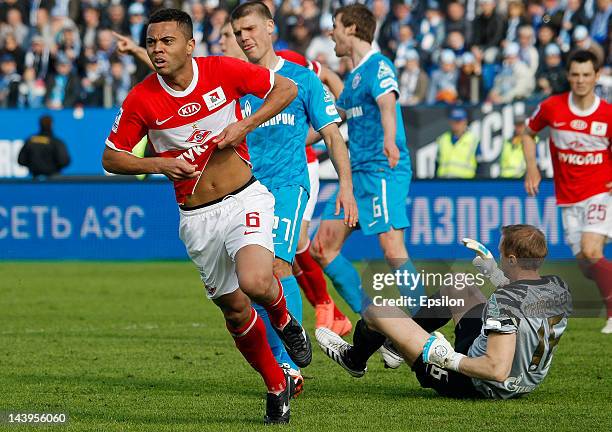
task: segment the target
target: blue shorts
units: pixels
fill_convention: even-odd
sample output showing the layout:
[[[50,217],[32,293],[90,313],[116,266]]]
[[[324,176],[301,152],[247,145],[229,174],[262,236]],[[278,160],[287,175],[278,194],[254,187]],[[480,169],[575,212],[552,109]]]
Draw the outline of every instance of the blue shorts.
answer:
[[[357,171],[352,173],[353,183],[353,189],[359,212],[359,227],[365,235],[374,235],[390,231],[392,227],[401,230],[410,226],[409,220],[407,216],[407,198],[412,174],[410,169],[395,168],[397,169],[377,172],[369,172]],[[321,219],[326,220],[343,219],[344,215],[342,209],[338,216],[334,215],[336,195],[335,193],[326,204]]]
[[[302,219],[309,197],[309,193],[301,186],[295,185],[271,189],[270,191],[275,198],[274,215],[273,236],[275,256],[291,264],[293,263],[299,238]]]

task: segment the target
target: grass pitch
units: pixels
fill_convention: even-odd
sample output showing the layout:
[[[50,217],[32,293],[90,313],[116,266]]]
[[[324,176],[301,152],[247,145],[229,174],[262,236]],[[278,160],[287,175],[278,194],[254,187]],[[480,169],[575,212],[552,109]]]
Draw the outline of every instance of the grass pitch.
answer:
[[[235,348],[217,308],[205,298],[197,274],[191,263],[0,263],[0,411],[67,412],[69,425],[48,427],[55,430],[78,431],[249,431],[263,429],[262,420],[265,404],[263,383]],[[572,319],[554,358],[552,369],[545,383],[527,398],[510,401],[456,401],[437,397],[433,391],[421,389],[408,367],[385,371],[378,357],[373,357],[365,378],[354,379],[324,356],[316,344],[313,364],[304,371],[307,378],[304,394],[293,403],[291,426],[278,429],[297,431],[405,430],[409,431],[518,430],[612,430],[612,336],[599,334],[603,319]],[[305,305],[306,328],[313,329],[313,310]],[[2,430],[27,430],[29,426],[12,426],[0,425]]]

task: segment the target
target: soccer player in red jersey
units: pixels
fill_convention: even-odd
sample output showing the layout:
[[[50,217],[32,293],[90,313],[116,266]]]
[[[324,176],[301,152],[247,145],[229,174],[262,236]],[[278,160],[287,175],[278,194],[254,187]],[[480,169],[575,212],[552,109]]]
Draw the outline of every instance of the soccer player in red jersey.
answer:
[[[319,190],[318,159],[311,146],[306,146],[306,153],[311,189],[310,195],[302,221],[296,255],[293,265],[293,272],[308,301],[315,309],[315,328],[325,327],[342,336],[348,334],[352,328],[351,322],[337,307],[331,298],[327,290],[326,281],[321,268],[314,260],[310,254],[310,240],[308,236],[308,227],[314,211]],[[316,62],[311,62],[299,53],[289,50],[280,50],[275,53],[280,57],[310,69],[328,86],[337,99],[343,87],[341,79],[332,71]],[[220,44],[224,55],[242,59],[247,59],[237,42],[231,24],[228,20],[222,30]]]
[[[596,282],[607,308],[607,322],[601,333],[612,334],[612,262],[604,257],[603,248],[612,236],[612,159],[611,150],[612,128],[612,105],[596,96],[594,89],[599,76],[599,65],[596,56],[588,51],[578,51],[568,60],[568,76],[571,92],[551,96],[542,102],[527,122],[528,129],[523,137],[523,145],[527,167],[525,186],[527,193],[532,196],[537,195],[541,177],[537,164],[534,136],[545,127],[550,127],[550,148],[554,172],[554,180],[557,204],[562,207],[562,217],[566,240],[575,256],[584,275]]]
[[[296,237],[295,242],[304,252],[296,259],[301,259],[303,269],[298,268],[296,278],[308,298],[315,307],[317,328],[323,326],[334,329],[339,334],[345,334],[349,332],[352,326],[348,318],[338,310],[328,293],[325,279],[319,266],[311,257],[308,248],[308,236],[302,219],[301,229],[297,231],[298,235],[302,234],[305,238],[301,244]],[[225,55],[243,60],[248,60],[246,56],[238,44],[231,25],[228,19],[223,29],[220,44]],[[145,64],[154,69],[145,49],[136,45],[130,38],[114,33],[117,40],[117,48],[120,53],[132,55]],[[274,268],[275,275],[279,277],[283,286],[283,290],[289,309],[299,321],[301,315],[291,308],[298,307],[301,312],[301,297],[298,306],[290,283],[286,287],[283,277],[286,272],[291,272],[291,267],[284,269],[276,265],[276,261],[284,258],[276,256]],[[271,343],[272,351],[280,365],[293,376],[296,384],[295,396],[301,392],[303,380],[298,368],[287,361],[285,350],[279,351],[279,346]],[[312,193],[305,210],[312,209],[313,211],[317,193]],[[306,59],[297,53],[288,54],[293,60],[298,59],[302,65],[307,65]],[[269,333],[271,331],[264,312],[258,311],[268,329],[268,340],[275,340]],[[280,206],[288,204],[276,198],[275,211],[275,219],[279,218],[277,212]],[[318,190],[318,169],[316,176],[310,175],[311,185],[316,182],[316,190]],[[320,65],[311,63],[309,69],[321,71]],[[265,186],[267,178],[264,176],[262,180]],[[336,75],[332,72],[328,71],[326,75]],[[321,324],[321,318],[326,318],[325,322]]]
[[[280,283],[273,276],[273,245],[272,234],[274,199],[268,190],[252,177],[245,135],[284,109],[297,94],[296,85],[269,70],[239,60],[223,57],[191,58],[195,43],[190,16],[176,9],[162,9],[150,17],[146,41],[148,57],[156,72],[132,89],[120,109],[106,143],[102,164],[107,171],[122,174],[161,173],[173,181],[180,214],[179,234],[199,271],[208,295],[223,312],[227,327],[241,353],[261,375],[268,388],[265,423],[287,423],[289,419],[289,400],[294,389],[293,380],[278,365],[267,342],[264,324],[251,305],[251,300],[263,306],[292,359],[302,367],[310,363],[312,353],[307,334],[288,311]],[[266,99],[261,109],[246,119],[242,119],[238,99],[247,93]],[[145,134],[159,157],[140,159],[129,153]]]

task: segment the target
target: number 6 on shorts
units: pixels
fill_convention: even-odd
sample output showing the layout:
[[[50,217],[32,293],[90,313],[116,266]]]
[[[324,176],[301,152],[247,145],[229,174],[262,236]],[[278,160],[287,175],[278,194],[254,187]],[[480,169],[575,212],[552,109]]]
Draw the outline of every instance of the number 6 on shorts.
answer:
[[[258,228],[260,227],[260,223],[259,212],[248,212],[250,213],[246,213],[246,227],[251,228]]]

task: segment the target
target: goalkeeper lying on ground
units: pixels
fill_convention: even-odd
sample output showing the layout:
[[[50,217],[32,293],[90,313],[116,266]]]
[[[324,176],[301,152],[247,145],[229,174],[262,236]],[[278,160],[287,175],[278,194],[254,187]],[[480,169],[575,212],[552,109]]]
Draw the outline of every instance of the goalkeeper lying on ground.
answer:
[[[455,308],[440,307],[421,310],[411,319],[398,308],[369,305],[356,326],[352,346],[326,328],[317,329],[316,336],[323,351],[356,378],[365,375],[367,359],[389,338],[415,373],[422,387],[435,389],[440,395],[461,398],[485,398],[504,399],[516,397],[533,391],[547,375],[555,348],[566,327],[571,308],[570,293],[565,283],[557,276],[539,276],[539,269],[547,253],[546,241],[542,232],[529,224],[503,227],[500,245],[501,271],[492,259],[474,258],[474,265],[496,284],[496,290],[487,301],[478,288],[472,287],[458,291],[452,287],[442,289],[435,296],[459,295],[466,300],[464,306]],[[446,324],[451,316],[455,323],[455,348],[439,333],[429,334]]]

